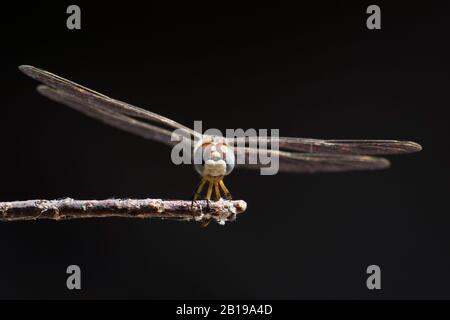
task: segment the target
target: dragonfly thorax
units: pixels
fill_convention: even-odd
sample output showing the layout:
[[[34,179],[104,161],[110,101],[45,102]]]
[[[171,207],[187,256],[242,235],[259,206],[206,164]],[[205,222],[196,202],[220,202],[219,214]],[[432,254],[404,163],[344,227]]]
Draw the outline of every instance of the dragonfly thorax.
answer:
[[[202,176],[218,177],[228,175],[234,169],[235,163],[235,158],[233,149],[228,146],[225,142],[213,139],[212,141],[206,141],[200,144],[195,148],[194,153],[195,160],[194,162],[196,171]]]

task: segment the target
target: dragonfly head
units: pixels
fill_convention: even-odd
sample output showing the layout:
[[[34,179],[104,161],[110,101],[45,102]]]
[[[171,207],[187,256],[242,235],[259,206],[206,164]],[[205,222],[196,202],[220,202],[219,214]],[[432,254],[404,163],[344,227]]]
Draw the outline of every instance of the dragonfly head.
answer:
[[[195,167],[196,171],[202,176],[218,177],[227,175],[231,173],[235,166],[235,157],[233,149],[222,139],[215,137],[211,137],[203,140],[194,150],[194,155],[195,159],[201,159],[201,162],[196,160]]]

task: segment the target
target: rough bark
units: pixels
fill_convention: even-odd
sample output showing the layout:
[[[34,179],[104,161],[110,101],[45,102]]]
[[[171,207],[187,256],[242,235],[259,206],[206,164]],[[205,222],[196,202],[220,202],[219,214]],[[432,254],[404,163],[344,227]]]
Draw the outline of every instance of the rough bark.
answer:
[[[195,221],[205,223],[211,221],[215,221],[220,224],[224,224],[228,221],[234,221],[238,214],[245,212],[246,208],[246,204],[243,200],[230,201],[224,200],[208,202],[204,200],[194,202],[182,200],[138,199],[118,199],[96,200],[76,200],[69,198],[54,200],[32,200],[8,202],[0,202],[0,221],[18,221],[44,219],[59,220],[118,217],[123,218],[150,218],[185,221]]]

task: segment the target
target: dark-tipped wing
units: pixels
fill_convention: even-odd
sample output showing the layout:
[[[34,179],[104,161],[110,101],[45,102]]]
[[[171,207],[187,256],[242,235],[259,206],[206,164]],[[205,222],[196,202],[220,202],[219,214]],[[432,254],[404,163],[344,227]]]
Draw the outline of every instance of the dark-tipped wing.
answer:
[[[302,173],[331,172],[359,171],[364,170],[376,170],[385,169],[390,166],[390,162],[386,158],[358,155],[317,154],[298,153],[281,151],[270,151],[268,156],[273,158],[271,163],[262,164],[259,158],[255,164],[247,164],[250,162],[249,157],[259,151],[255,149],[244,148],[237,151],[237,158],[241,152],[246,159],[246,164],[237,164],[235,168],[252,169],[257,169],[272,166],[276,156],[279,162],[279,172]]]
[[[290,137],[241,137],[239,138],[229,139],[229,143],[239,148],[245,146],[253,148],[261,148],[265,149],[271,147],[271,140],[277,142],[279,150],[294,151],[302,153],[319,154],[366,155],[386,155],[411,153],[420,151],[422,148],[419,144],[409,141],[387,140],[329,140],[313,139]]]
[[[49,72],[32,66],[23,65],[18,68],[32,78],[45,84],[45,86],[39,86],[38,91],[45,96],[73,108],[87,115],[118,128],[138,135],[145,138],[154,140],[168,144],[173,144],[171,140],[171,134],[174,129],[181,131],[186,138],[193,139],[200,135],[189,128],[163,116],[109,97],[56,75]],[[171,128],[170,131],[140,120],[143,120]]]

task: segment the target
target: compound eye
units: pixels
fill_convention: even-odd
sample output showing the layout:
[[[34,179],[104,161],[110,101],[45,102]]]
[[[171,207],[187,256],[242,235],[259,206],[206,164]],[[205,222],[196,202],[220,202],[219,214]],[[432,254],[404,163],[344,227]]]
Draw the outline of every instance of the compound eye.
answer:
[[[221,152],[225,154],[226,154],[226,153],[231,151],[229,147],[223,144],[222,143],[219,147]]]
[[[226,164],[226,171],[225,175],[226,175],[230,174],[233,170],[235,166],[235,157],[233,149],[228,146],[224,144],[219,148],[221,149],[222,157]]]
[[[193,161],[195,170],[196,170],[199,175],[203,176],[204,172],[205,161],[204,156],[204,149],[203,145],[201,145],[194,150],[194,157]]]
[[[194,166],[196,171],[202,176],[206,174],[219,175],[227,175],[231,173],[235,166],[235,158],[234,153],[232,149],[226,145],[221,143],[213,144],[215,143],[206,143],[194,149]],[[205,174],[205,165],[208,161],[208,167]],[[217,168],[212,171],[210,170],[213,168]]]

